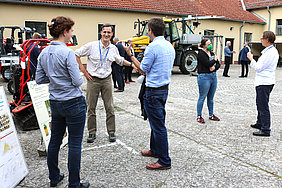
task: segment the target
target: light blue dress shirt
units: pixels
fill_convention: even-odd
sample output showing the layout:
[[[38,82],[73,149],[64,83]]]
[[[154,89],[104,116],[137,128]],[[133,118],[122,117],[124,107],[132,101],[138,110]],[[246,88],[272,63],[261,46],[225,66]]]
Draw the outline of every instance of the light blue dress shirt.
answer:
[[[80,74],[79,67],[74,52],[63,43],[61,42],[51,42],[51,44],[42,51],[38,58],[38,64],[36,74],[36,83],[39,84],[49,83],[49,87],[50,97],[48,97],[52,100],[65,101],[82,96],[82,92],[80,88],[83,82],[83,78]]]
[[[158,36],[147,46],[145,51],[143,61],[142,59],[141,65],[140,67],[142,71],[146,73],[146,86],[149,87],[154,87],[154,88],[163,86],[169,84],[170,82],[171,73],[175,57],[175,52],[174,48],[170,42],[166,40],[165,40],[164,36]]]
[[[233,55],[233,50],[232,52],[228,46],[225,46],[224,51],[224,55],[228,57],[231,57],[232,53]]]

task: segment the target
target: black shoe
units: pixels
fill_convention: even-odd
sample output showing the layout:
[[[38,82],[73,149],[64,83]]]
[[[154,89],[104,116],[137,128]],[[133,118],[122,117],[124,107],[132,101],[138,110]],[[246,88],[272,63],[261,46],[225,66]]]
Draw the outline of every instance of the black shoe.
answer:
[[[257,129],[261,129],[261,125],[257,124],[251,124],[250,127]]]
[[[96,138],[96,134],[89,134],[88,138],[87,139],[87,143],[93,143]]]
[[[115,142],[116,140],[115,134],[113,133],[109,133],[109,141],[111,142]]]
[[[246,76],[239,76],[239,78],[244,78]]]
[[[50,183],[50,187],[55,187],[64,179],[64,175],[65,174],[61,173],[60,172],[58,182],[54,183]]]
[[[243,76],[246,77],[248,77],[248,75]]]
[[[231,77],[228,75],[223,75],[223,77]]]
[[[256,136],[262,136],[269,137],[270,135],[270,133],[266,133],[260,130],[257,132],[253,132],[253,135]]]
[[[85,183],[80,183],[80,188],[87,188],[91,185],[90,184],[89,182],[83,182]]]

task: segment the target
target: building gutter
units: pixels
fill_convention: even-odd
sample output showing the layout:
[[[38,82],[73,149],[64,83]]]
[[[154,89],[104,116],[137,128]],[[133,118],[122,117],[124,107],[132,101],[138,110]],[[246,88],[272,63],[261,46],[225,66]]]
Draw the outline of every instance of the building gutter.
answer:
[[[269,9],[269,6],[267,6],[267,10],[269,14],[268,27],[268,31],[270,31],[270,25],[271,17],[271,13]]]
[[[260,9],[270,7],[270,8],[277,7],[281,7],[282,6],[282,2],[281,4],[271,5],[265,6],[261,6],[249,8],[246,8],[246,10],[250,11],[256,9]]]
[[[251,21],[242,20],[234,19],[219,18],[216,19],[227,21],[242,22],[256,24],[263,24],[261,25],[266,24],[263,20],[263,22]]]
[[[241,50],[242,36],[242,28],[244,27],[245,23],[245,22],[244,20],[242,26],[240,26],[240,30],[239,39],[239,52]]]

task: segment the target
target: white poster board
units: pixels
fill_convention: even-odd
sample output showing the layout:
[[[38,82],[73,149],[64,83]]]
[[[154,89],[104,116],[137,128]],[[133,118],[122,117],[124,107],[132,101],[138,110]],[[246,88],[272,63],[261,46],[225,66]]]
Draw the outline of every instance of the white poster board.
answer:
[[[15,127],[7,100],[6,94],[2,85],[0,88],[0,188],[10,188],[14,187],[28,174],[28,170],[22,150],[20,144]]]
[[[38,85],[35,81],[31,81],[27,83],[35,112],[37,119],[46,148],[48,148],[48,145],[50,141],[51,135],[51,109],[49,99],[49,85],[47,84],[42,84]],[[63,141],[61,147],[67,144],[68,138],[68,136],[67,131],[64,136]]]

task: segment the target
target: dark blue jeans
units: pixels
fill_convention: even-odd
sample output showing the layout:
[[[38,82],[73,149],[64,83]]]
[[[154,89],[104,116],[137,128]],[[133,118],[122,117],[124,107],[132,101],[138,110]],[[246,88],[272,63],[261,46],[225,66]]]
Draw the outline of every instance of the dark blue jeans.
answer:
[[[269,107],[268,102],[269,104],[269,97],[274,85],[258,85],[260,86],[256,86],[256,101],[257,109],[258,113],[257,120],[256,124],[261,125],[261,130],[266,133],[270,133],[271,129],[270,131],[271,120]]]
[[[47,159],[47,163],[49,171],[49,178],[52,183],[57,183],[59,178],[60,171],[58,167],[58,156],[63,137],[65,133],[67,126],[68,128],[68,145],[69,149],[68,154],[68,160],[69,182],[69,187],[79,187],[80,183],[80,174],[81,152],[81,146],[85,124],[86,116],[86,99],[82,96],[66,101],[60,101],[50,100],[51,112],[52,112],[51,131],[51,137],[48,148]]]
[[[217,77],[215,72],[211,73],[209,73],[199,74],[197,79],[199,91],[199,96],[197,104],[197,116],[202,116],[202,110],[205,99],[206,97],[207,99],[207,104],[209,112],[209,116],[212,116],[213,114],[213,108],[214,102],[213,100],[217,86]]]
[[[165,106],[168,94],[168,89],[164,90],[145,90],[144,107],[148,117],[151,128],[150,149],[151,152],[159,157],[158,163],[164,166],[170,166],[171,164],[171,160],[169,156],[168,149],[168,145],[167,130],[165,126]]]

